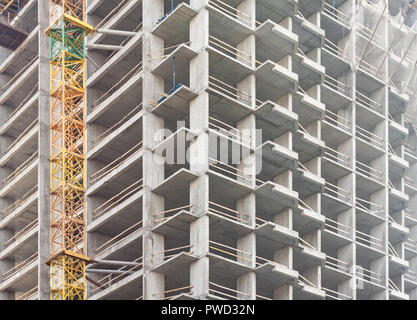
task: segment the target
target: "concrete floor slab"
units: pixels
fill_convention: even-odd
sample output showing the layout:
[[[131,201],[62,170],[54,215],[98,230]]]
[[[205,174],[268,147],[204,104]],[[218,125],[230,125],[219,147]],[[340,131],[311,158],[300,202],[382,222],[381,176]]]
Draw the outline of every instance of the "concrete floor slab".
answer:
[[[156,222],[156,226],[153,229],[153,231],[168,238],[173,238],[178,232],[182,232],[187,235],[190,229],[190,225],[193,221],[197,220],[198,217],[186,210],[181,210],[181,211],[171,216],[166,218],[166,220],[160,222]],[[155,220],[162,219],[164,218],[162,216]]]
[[[293,63],[292,70],[293,71],[298,74],[299,78],[299,82],[301,86],[305,88],[309,88],[314,85],[321,84],[324,82],[324,76],[326,71],[325,67],[313,60],[307,57],[302,51],[298,50],[298,52],[294,55],[293,59]]]
[[[323,157],[322,160],[322,170],[328,173],[328,175],[336,179],[339,179],[348,174],[352,173],[352,169],[346,166],[344,163],[338,162],[334,160],[327,157]]]
[[[268,59],[275,61],[279,61],[285,56],[297,50],[298,46],[298,36],[292,32],[282,26],[277,24],[271,20],[267,20],[256,28],[255,33],[257,44],[257,60],[264,61]]]
[[[209,28],[212,34],[217,34],[222,35],[222,38],[229,40],[228,42],[232,44],[236,44],[241,42],[250,35],[253,31],[252,27],[248,24],[247,20],[241,20],[235,19],[232,15],[226,14],[216,6],[210,3],[207,7],[209,11]]]
[[[225,258],[218,254],[209,252],[207,255],[209,257],[210,269],[210,273],[221,279],[228,280],[234,279],[239,277],[249,272],[253,272],[253,268],[252,268],[246,264],[235,261],[229,258]]]
[[[27,126],[35,120],[34,114],[31,118],[28,113],[35,113],[34,109],[38,108],[39,93],[35,93],[34,95],[13,114],[11,116],[4,124],[0,129],[0,135],[4,135],[11,129],[17,129],[22,131],[27,128]]]
[[[132,52],[132,50],[142,45],[142,32],[139,32],[136,36],[132,37],[126,45],[120,50],[110,59],[98,70],[93,74],[89,77],[86,83],[86,87],[91,87],[99,81],[103,76],[109,72],[119,64],[117,63],[121,61]],[[92,39],[89,43],[93,43]]]
[[[123,147],[120,143],[120,139],[123,139],[123,136],[127,134],[131,131],[138,133],[138,142],[141,141],[140,133],[142,132],[142,118],[145,111],[141,110],[127,120],[123,124],[106,136],[87,152],[87,158],[90,160],[95,158],[99,156],[99,154],[104,153],[108,149],[113,149],[117,150]],[[116,143],[119,146],[115,146]]]
[[[141,228],[131,233],[124,238],[123,238],[118,242],[111,246],[105,247],[99,250],[94,258],[96,260],[117,260],[117,258],[125,258],[128,252],[133,251],[128,247],[133,247],[134,242],[141,244],[136,246],[141,248],[142,241],[143,237],[143,233],[144,233],[142,228]],[[141,255],[141,250],[134,253]]]
[[[263,164],[262,169],[262,173],[273,177],[277,175],[285,170],[290,169],[296,169],[298,166],[298,154],[295,152],[287,148],[271,141],[267,141],[255,150],[256,153],[262,152]]]
[[[257,117],[263,120],[257,127],[262,127],[262,130],[268,129],[272,125],[273,126],[275,133],[278,129],[279,134],[274,134],[274,137],[280,136],[284,132],[279,131],[280,129],[285,130],[283,129],[295,131],[298,129],[298,121],[299,117],[296,113],[289,110],[288,109],[270,101],[266,101],[257,107],[255,113]],[[270,123],[271,125],[265,124],[264,122]],[[267,136],[272,136],[272,134],[267,134]],[[272,132],[272,129],[268,130]],[[267,128],[263,128],[264,126]]]
[[[181,87],[176,90],[172,94],[168,96],[162,101],[156,105],[152,111],[156,114],[163,116],[174,121],[184,120],[188,117],[189,113],[189,109],[190,103],[193,99],[197,97],[197,93],[186,86],[182,85]]]
[[[119,215],[123,214],[125,210],[127,212],[131,211],[136,212],[139,217],[141,213],[141,203],[143,195],[143,190],[140,190],[123,201],[101,216],[95,219],[87,225],[87,232],[91,232],[98,229],[108,223]],[[108,227],[111,229],[113,227]]]
[[[352,208],[352,204],[348,201],[344,200],[340,198],[337,198],[328,193],[324,193],[322,196],[322,212],[328,212],[339,213],[346,210]]]
[[[294,251],[294,268],[297,270],[307,270],[315,266],[324,266],[326,255],[322,252],[315,249],[310,248],[302,245],[300,241]]]
[[[296,15],[293,24],[293,32],[299,36],[299,45],[300,49],[304,52],[309,52],[313,48],[321,47],[323,44],[325,35],[325,31],[316,25],[307,20],[303,19],[298,19]]]
[[[300,115],[300,122],[306,121],[310,122],[314,120],[320,120],[324,118],[325,111],[326,107],[325,104],[313,98],[307,94],[299,91],[297,91],[293,96],[293,108],[296,113]]]
[[[35,260],[25,265],[16,273],[12,276],[4,280],[0,284],[0,291],[10,290],[21,291],[26,291],[32,289],[37,283],[37,271],[39,262],[36,258]]]
[[[239,61],[236,57],[232,57],[231,54],[217,46],[215,42],[210,41],[209,45],[206,49],[209,53],[210,75],[221,80],[222,81],[232,85],[236,84],[253,73],[253,68],[245,60]]]
[[[207,215],[209,218],[210,228],[212,228],[211,235],[217,241],[223,242],[230,241],[230,236],[233,235],[233,237],[240,238],[253,232],[253,228],[248,225],[245,221],[236,220],[220,214],[213,211],[209,209]],[[224,230],[227,230],[227,235],[224,234]]]
[[[274,63],[271,61],[267,61],[258,66],[255,73],[256,77],[257,85],[257,98],[264,101],[269,100],[273,101],[277,101],[286,93],[291,92],[296,90],[298,83],[298,75],[284,67]]]
[[[406,260],[402,258],[391,255],[389,255],[389,267],[390,277],[396,277],[404,273],[409,269],[410,263]]]
[[[189,281],[189,274],[182,272],[178,272],[178,270],[186,270],[192,262],[199,260],[196,256],[191,253],[185,252],[181,252],[163,262],[155,267],[152,271],[164,274],[167,276],[174,276],[177,278],[176,281],[184,283]]]
[[[6,184],[3,182],[2,188],[0,190],[0,198],[3,198],[7,196],[13,198],[18,198],[36,185],[38,169],[38,161],[34,161],[26,168],[15,177]]]
[[[37,213],[37,209],[38,193],[34,191],[34,193],[21,202],[16,205],[16,207],[12,208],[8,211],[5,212],[0,221],[0,229],[7,228],[5,227],[11,228],[21,226],[29,223],[29,222],[34,220]]]
[[[344,73],[350,71],[350,65],[347,59],[336,52],[334,47],[329,44],[325,45],[321,51],[321,60],[327,72],[333,77]]]
[[[137,8],[141,5],[143,0],[132,0],[124,6],[118,11],[113,15],[111,16],[109,20],[104,23],[101,27],[108,29],[117,29],[121,25],[123,21],[127,20],[126,18]],[[102,2],[104,3],[100,3],[100,6],[92,3],[87,10],[92,10],[89,12],[95,12],[93,11],[100,12],[96,10],[106,10],[107,13],[109,13],[115,8],[107,1]],[[105,35],[101,33],[97,33],[92,36],[89,42],[92,43],[98,43],[104,39]],[[107,14],[104,14],[103,17],[107,17]],[[136,17],[139,19],[142,17]]]
[[[257,17],[266,19],[269,18],[277,23],[281,22],[284,18],[288,16],[293,16],[297,12],[298,6],[298,0],[258,0],[256,3],[256,7]]]
[[[397,222],[389,221],[389,239],[390,243],[396,243],[401,241],[405,241],[405,239],[409,236],[410,232],[409,228],[399,224]]]
[[[304,285],[300,287],[302,288],[296,289],[294,295],[295,299],[300,300],[324,300],[326,296],[325,291],[311,286],[309,285]]]
[[[13,73],[17,73],[20,69],[28,63],[36,56],[38,49],[38,40],[40,29],[39,25],[35,27],[17,49],[12,52],[0,65],[0,73],[7,72]],[[33,57],[29,56],[32,52]]]
[[[105,299],[114,300],[135,299],[140,297],[142,294],[143,268],[126,277],[121,280],[116,282],[105,289],[100,291],[89,298],[89,300],[107,300]]]
[[[297,189],[300,194],[304,192],[307,192],[308,194],[317,193],[322,193],[324,190],[325,180],[319,176],[311,172],[301,169],[303,168],[297,168],[299,169],[294,172],[295,174],[293,178],[295,183],[301,187]]]
[[[325,116],[325,120],[322,121],[322,137],[326,142],[329,141],[330,145],[334,144],[338,145],[343,142],[351,138],[352,138],[352,129],[348,127],[342,126],[341,126],[331,118],[327,116]]]
[[[189,84],[189,65],[191,60],[196,57],[198,53],[185,44],[182,44],[167,55],[163,57],[165,58],[153,69],[152,73],[159,76],[163,77],[166,81],[166,87],[170,84],[174,86],[173,82],[174,66],[174,57],[175,59],[175,75],[176,81],[175,85],[182,84]]]
[[[231,122],[231,123],[236,122],[246,117],[254,112],[252,106],[247,103],[236,99],[229,96],[220,90],[222,89],[212,86],[206,89],[209,94],[210,112],[213,112],[213,114],[221,116],[222,121]]]
[[[197,178],[199,176],[186,169],[181,169],[173,174],[162,182],[160,185],[156,187],[153,191],[158,194],[174,198],[181,198],[180,194],[181,195],[186,194],[189,187],[190,182]],[[178,195],[178,197],[175,196]]]
[[[189,5],[187,3],[183,2],[176,7],[173,12],[169,14],[160,22],[156,25],[152,31],[153,34],[168,41],[175,39],[176,43],[183,43],[189,41],[189,24],[192,19],[196,16],[198,12]]]
[[[37,60],[31,65],[16,79],[11,84],[0,96],[0,102],[1,104],[5,104],[11,96],[17,92],[17,90],[22,90],[23,92],[22,88],[25,84],[29,83],[34,76],[35,76],[38,71],[39,65],[39,60]],[[33,85],[31,83],[27,85],[30,87],[29,92]]]
[[[139,165],[137,166],[142,167],[141,163],[143,159],[143,151],[139,151],[132,155],[123,161],[118,164],[107,174],[95,182],[90,185],[86,194],[88,196],[92,196],[102,188],[106,187],[109,183],[119,178],[134,166]]]
[[[29,130],[26,134],[19,138],[19,140],[14,142],[13,147],[8,150],[0,159],[0,167],[4,166],[8,164],[13,161],[17,164],[20,164],[27,160],[30,156],[36,152],[38,141],[39,126],[37,123],[34,127]],[[19,165],[15,166],[18,167]]]
[[[300,209],[300,205],[295,211],[296,213],[293,217],[294,225],[294,229],[299,231],[302,234],[306,234],[316,229],[323,229],[325,225],[325,216],[304,208]]]
[[[348,107],[348,105],[352,103],[352,99],[346,95],[345,94],[345,93],[335,89],[337,88],[328,84],[324,84],[320,87],[322,88],[321,93],[321,102],[325,103],[327,109],[328,109],[334,112],[337,112],[337,110],[342,109]]]
[[[323,155],[324,150],[325,146],[325,142],[324,141],[313,136],[306,132],[299,129],[297,134],[294,137],[294,151],[298,152],[299,156],[300,162],[304,163],[311,159],[311,158],[315,156],[319,156]]]
[[[352,279],[353,275],[338,269],[329,265],[325,265],[322,270],[323,284],[323,285],[334,284],[332,285],[337,284]]]
[[[91,123],[103,117],[106,119],[113,116],[114,118],[114,112],[113,108],[119,108],[120,114],[124,114],[124,109],[120,106],[129,105],[130,100],[128,100],[126,96],[130,94],[131,90],[135,90],[137,95],[141,96],[142,90],[142,86],[143,76],[142,72],[140,72],[128,79],[126,83],[107,98],[93,109],[88,115],[86,121],[87,123]],[[132,105],[135,106],[139,104],[140,99],[137,99],[137,101]]]
[[[262,290],[268,290],[273,291],[278,288],[285,285],[294,285],[298,280],[298,273],[297,271],[278,264],[272,263],[264,263],[255,269],[256,276]]]
[[[27,232],[27,233],[18,238],[14,241],[9,243],[7,247],[5,246],[0,252],[0,261],[11,257],[17,258],[23,258],[29,256],[36,251],[38,234],[38,228],[36,227]]]
[[[328,6],[322,11],[321,16],[321,27],[325,30],[332,30],[331,34],[325,35],[333,38],[331,39],[344,39],[342,38],[351,31],[351,27],[345,19],[347,20],[347,16],[346,18],[339,14],[340,18],[337,20],[338,13],[334,11]]]
[[[358,68],[357,79],[357,87],[362,89],[363,91],[368,92],[374,92],[381,88],[383,85],[383,81],[372,74],[360,68],[359,70]]]
[[[295,231],[283,226],[276,224],[272,222],[265,222],[258,225],[255,230],[257,236],[267,239],[269,241],[276,242],[282,245],[287,246],[291,246],[293,247],[297,245],[298,241],[298,232]]]

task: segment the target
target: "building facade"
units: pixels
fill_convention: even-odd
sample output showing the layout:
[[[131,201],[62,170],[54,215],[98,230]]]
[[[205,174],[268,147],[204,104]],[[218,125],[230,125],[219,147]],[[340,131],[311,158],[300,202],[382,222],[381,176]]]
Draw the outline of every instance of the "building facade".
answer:
[[[119,299],[142,300],[167,299],[248,299],[252,300],[347,299],[417,299],[417,139],[413,112],[416,108],[414,70],[417,59],[417,46],[413,5],[403,1],[320,0],[86,0],[86,20],[96,31],[87,37],[86,121],[86,251],[94,261],[87,268],[87,299]],[[0,55],[0,300],[50,299],[50,271],[46,262],[50,256],[50,44],[45,32],[50,23],[49,1],[29,0],[2,14],[4,28],[20,31],[1,42]]]

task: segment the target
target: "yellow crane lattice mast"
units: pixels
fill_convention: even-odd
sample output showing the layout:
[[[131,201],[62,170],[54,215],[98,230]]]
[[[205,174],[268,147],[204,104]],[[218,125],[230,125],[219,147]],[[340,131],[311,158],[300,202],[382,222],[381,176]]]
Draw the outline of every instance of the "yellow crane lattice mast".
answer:
[[[85,300],[85,278],[86,264],[91,260],[86,256],[85,235],[85,197],[86,183],[85,160],[85,78],[85,47],[86,35],[95,29],[85,23],[85,0],[50,0],[50,25],[46,32],[50,39],[50,171],[50,190],[51,256],[48,262],[50,269],[50,300]]]

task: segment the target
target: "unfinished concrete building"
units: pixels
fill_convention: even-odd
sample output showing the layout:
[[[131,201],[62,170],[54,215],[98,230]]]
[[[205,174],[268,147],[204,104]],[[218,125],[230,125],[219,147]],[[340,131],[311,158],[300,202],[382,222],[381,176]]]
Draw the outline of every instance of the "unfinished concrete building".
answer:
[[[86,22],[96,29],[87,37],[86,120],[86,254],[94,261],[87,266],[86,298],[143,300],[166,299],[242,299],[281,300],[314,299],[417,299],[417,186],[416,85],[417,37],[413,5],[406,1],[382,0],[86,0]],[[50,1],[28,0],[20,1],[1,1],[0,47],[0,300],[50,299],[50,270],[46,262],[50,257],[50,43],[45,31],[50,25]],[[233,150],[239,150],[241,162],[232,162]],[[174,161],[165,160],[175,154]]]

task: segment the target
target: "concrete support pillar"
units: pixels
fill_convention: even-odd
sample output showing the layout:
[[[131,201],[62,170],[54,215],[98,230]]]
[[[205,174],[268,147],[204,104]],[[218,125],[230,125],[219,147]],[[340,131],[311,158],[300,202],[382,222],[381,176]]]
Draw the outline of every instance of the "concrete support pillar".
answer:
[[[320,11],[318,11],[312,14],[308,17],[307,18],[308,21],[314,24],[319,27],[320,27],[321,23],[321,15]]]
[[[293,269],[293,248],[288,246],[275,251],[273,258],[274,261],[291,269],[292,267]]]
[[[248,253],[249,255],[244,254],[244,259],[238,259],[239,262],[246,264],[252,267],[256,267],[256,234],[253,231],[237,240],[237,249]],[[239,298],[251,300],[256,300],[256,275],[254,272],[250,272],[238,278],[237,283],[237,291],[246,293],[247,295],[238,294]],[[255,226],[256,220],[256,197],[254,193],[251,193],[241,199],[237,200],[236,207],[237,205],[237,211],[247,214],[248,224],[251,226]]]
[[[38,116],[39,125],[38,146],[39,150],[38,181],[38,228],[39,232],[38,237],[38,257],[39,261],[38,270],[38,295],[40,300],[47,300],[50,298],[49,279],[49,268],[45,263],[50,256],[50,169],[49,152],[44,151],[50,149],[50,88],[50,84],[47,80],[50,76],[50,48],[49,39],[44,32],[49,27],[49,2],[45,1],[38,1],[38,18],[40,26],[39,39],[39,68],[38,79],[39,83]]]
[[[209,249],[209,219],[206,213],[208,212],[209,190],[209,176],[206,174],[209,166],[209,135],[202,130],[208,128],[209,114],[209,96],[207,92],[202,92],[199,96],[190,103],[190,129],[200,135],[190,144],[190,170],[200,176],[190,183],[190,203],[193,207],[193,213],[200,217],[190,225],[190,244],[194,253],[200,259],[190,264],[190,285],[192,286],[193,294],[197,299],[205,299],[209,293],[209,259],[207,256]],[[202,49],[208,44],[209,34],[209,12],[205,7],[194,17],[190,23],[190,33],[191,47],[199,53],[190,63],[190,88],[198,92],[208,87],[209,75],[209,56],[208,52]],[[208,0],[191,0],[190,5],[197,10],[206,4]]]
[[[293,285],[285,285],[281,287],[274,290],[273,300],[293,300],[293,289],[294,291]]]
[[[165,275],[152,271],[152,268],[162,261],[156,257],[164,256],[159,253],[164,251],[164,237],[152,232],[154,214],[164,210],[164,199],[162,196],[155,194],[152,190],[164,180],[164,163],[156,160],[152,149],[163,140],[164,119],[161,117],[151,112],[152,102],[157,100],[159,93],[164,91],[164,82],[163,78],[157,76],[152,73],[153,68],[157,65],[158,61],[150,60],[152,52],[161,51],[164,47],[164,41],[151,33],[151,32],[157,21],[164,13],[164,0],[143,0],[143,6],[143,104],[145,112],[143,118],[143,144],[144,148],[143,163],[143,183],[144,187],[143,208],[143,214],[144,236],[143,235],[144,290],[143,295],[145,300],[150,300],[164,298],[159,294],[165,290]]]
[[[282,146],[288,148],[286,149],[292,150],[293,148],[293,134],[291,131],[287,131],[282,135],[281,136],[274,139],[274,142]]]
[[[293,227],[293,210],[292,208],[288,208],[283,211],[275,215],[274,220],[273,222],[279,225],[284,226],[290,229],[294,228]]]
[[[290,55],[286,55],[288,56],[285,56],[278,61],[276,63],[281,66],[288,69],[290,71],[292,71],[292,56]]]
[[[273,255],[273,261],[277,263],[285,266],[289,268],[289,269],[293,269],[293,247],[287,246],[282,248],[275,251]],[[293,226],[293,212],[291,208],[288,208],[274,217],[274,222],[278,224],[286,227],[292,230]],[[273,299],[280,300],[293,300],[293,285],[285,285],[274,290],[273,295]]]
[[[204,299],[209,293],[209,259],[207,256],[209,249],[209,219],[206,214],[190,224],[190,244],[195,255],[201,257],[196,261],[191,263],[190,268],[190,284],[193,288],[194,295],[199,299]]]
[[[348,265],[343,265],[341,264],[342,267],[346,267],[349,271],[351,271],[354,264],[354,259],[353,252],[354,246],[353,244],[349,244],[347,245],[342,247],[337,250],[337,254],[336,258],[344,262],[348,263]],[[352,297],[354,293],[355,289],[355,282],[352,277],[351,279],[342,282],[338,284],[337,291],[345,295]],[[349,215],[351,215],[351,212],[349,212]]]
[[[237,154],[241,154],[241,159],[236,159],[240,161],[237,165],[238,169],[245,178],[239,178],[236,179],[244,183],[250,183],[253,187],[256,183],[256,164],[255,153],[250,152],[249,148],[236,146],[242,151],[238,150]],[[249,144],[245,142],[248,140],[250,141],[250,146],[254,148],[256,141],[256,117],[252,114],[238,122],[237,129],[241,131],[242,136],[245,140],[244,144]],[[229,162],[236,160],[234,159],[229,159]]]
[[[256,0],[243,0],[237,7],[237,9],[241,12],[240,14],[245,20],[246,21],[250,22],[251,26],[255,28],[256,22]]]
[[[248,300],[256,300],[256,273],[254,272],[250,272],[248,273],[243,275],[238,278],[237,283],[237,290],[239,293],[238,292],[237,296],[239,299]]]
[[[281,173],[277,176],[273,178],[274,183],[280,184],[281,185],[289,189],[292,189],[293,185],[293,174],[292,170],[288,169]]]
[[[253,268],[256,266],[256,235],[252,232],[242,237],[237,240],[238,257],[237,261],[243,264],[245,264]],[[242,298],[252,300],[256,300],[256,275],[254,272],[250,272],[245,274],[238,278],[237,283],[237,287],[239,292],[245,293],[247,295],[237,294],[242,296]]]
[[[236,210],[239,212],[246,214],[247,216],[248,225],[254,227],[256,222],[256,195],[253,193],[249,193],[249,194],[242,198],[237,200],[236,203]]]
[[[255,233],[250,233],[238,239],[237,240],[238,257],[237,260],[240,263],[245,264],[251,267],[255,267],[256,265],[256,237]]]
[[[17,264],[16,261],[8,260],[10,259],[0,260],[0,282],[3,281],[4,276],[3,275],[10,269],[15,265]],[[0,230],[0,248],[4,248],[5,243],[14,235],[14,232],[10,230],[5,229],[1,229],[3,230]],[[15,299],[15,293],[14,293],[10,291],[0,291],[0,300],[11,300]]]

